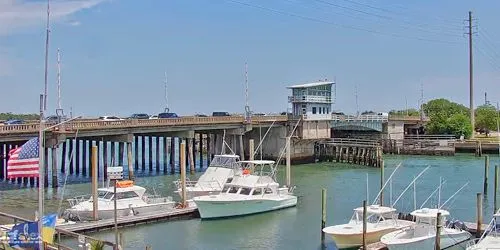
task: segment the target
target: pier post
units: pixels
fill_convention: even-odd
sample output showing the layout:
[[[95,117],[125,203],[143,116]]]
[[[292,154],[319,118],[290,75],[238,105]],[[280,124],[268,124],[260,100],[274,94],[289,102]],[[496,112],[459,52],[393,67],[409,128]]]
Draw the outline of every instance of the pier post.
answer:
[[[175,172],[175,137],[171,137],[170,140],[170,164],[171,174],[174,174]]]
[[[61,145],[62,146],[61,161],[61,173],[65,173],[66,171],[66,152],[67,154],[66,150],[67,144],[65,140]]]
[[[91,156],[92,158],[91,164],[92,188],[91,186],[92,191],[93,205],[93,210],[92,215],[93,213],[93,218],[96,222],[98,219],[98,197],[97,193],[98,183],[98,173],[97,175],[98,169],[98,155],[97,146],[92,146]]]
[[[193,143],[191,143],[195,141],[194,138],[187,138],[186,140],[188,144],[188,157],[190,169],[190,174],[194,174],[195,172],[194,160]]]
[[[168,145],[167,138],[165,135],[163,138],[163,173],[167,174],[168,164]]]
[[[148,136],[148,153],[149,163],[148,161],[149,167],[149,171],[152,172],[153,170],[153,136]]]
[[[249,139],[249,160],[254,160],[254,139]]]
[[[58,163],[57,158],[57,146],[53,146],[51,149],[52,170],[52,187],[54,188],[58,187],[58,183],[57,170],[58,172],[57,163]]]
[[[442,222],[440,221],[442,220],[441,216],[441,212],[439,212],[437,213],[436,224],[436,228],[435,245],[435,250],[441,250],[440,243],[441,227]]]
[[[362,238],[363,250],[366,250],[367,244],[366,234],[367,230],[367,202],[365,199],[363,202],[363,225]]]
[[[132,142],[127,142],[127,161],[129,176],[129,180],[133,180],[135,179],[134,174],[134,169],[132,155]]]
[[[286,137],[286,185],[289,189],[291,185],[291,139],[290,137]]]
[[[476,226],[476,236],[477,238],[481,237],[481,229],[483,218],[482,220],[483,214],[482,215],[483,207],[482,209],[483,198],[481,193],[477,193],[476,210],[477,217]]]
[[[492,213],[496,213],[498,209],[497,198],[498,187],[499,169],[499,165],[495,165],[495,169],[494,184],[494,212]]]
[[[203,167],[203,135],[201,132],[199,135],[199,158],[200,166],[199,166],[201,170]]]
[[[327,191],[324,187],[322,190],[322,194],[321,198],[322,202],[321,209],[322,213],[321,222],[321,245],[324,246],[325,238],[325,234],[323,231],[323,230],[326,226],[327,207],[327,199],[326,197]]]
[[[115,142],[111,141],[110,145],[111,149],[111,165],[112,167],[117,166],[116,157],[116,149]]]
[[[75,155],[73,152],[73,145],[74,141],[73,139],[69,139],[68,144],[68,149],[69,159],[68,157],[69,163],[69,172],[71,176],[74,173]]]
[[[118,166],[123,166],[124,150],[125,143],[123,142],[118,142],[119,149],[118,156]]]
[[[80,173],[80,163],[81,159],[80,148],[80,144],[81,140],[75,139],[75,171],[78,176]]]
[[[383,196],[383,191],[382,189],[384,185],[385,179],[385,175],[384,171],[385,165],[384,167],[384,162],[385,161],[381,160],[380,171],[380,206],[383,206],[384,197]]]
[[[186,189],[186,174],[185,155],[185,143],[181,141],[179,149],[180,161],[181,184],[182,194],[182,206],[183,208],[186,207],[186,194],[187,196]]]
[[[484,172],[484,177],[483,192],[486,197],[488,189],[488,184],[489,166],[489,155],[485,155]]]
[[[139,138],[138,136],[134,136],[134,157],[135,165],[135,169],[138,170],[139,166]]]
[[[107,174],[108,160],[108,149],[107,145],[108,143],[107,141],[103,141],[103,172],[104,180],[108,179],[107,178]]]
[[[156,172],[159,172],[160,170],[160,137],[158,136],[156,136],[156,143],[155,147],[156,159]]]
[[[82,140],[82,175],[85,176],[87,175],[87,144],[87,140]]]
[[[141,136],[141,168],[143,172],[145,171],[146,161],[145,149],[146,147],[146,138],[145,136]]]

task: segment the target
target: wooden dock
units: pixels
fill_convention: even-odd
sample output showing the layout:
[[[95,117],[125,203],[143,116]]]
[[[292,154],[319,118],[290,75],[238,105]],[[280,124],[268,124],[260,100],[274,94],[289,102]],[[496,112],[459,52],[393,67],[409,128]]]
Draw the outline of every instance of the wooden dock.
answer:
[[[320,161],[331,161],[378,167],[380,167],[382,162],[382,149],[380,143],[375,140],[354,139],[346,138],[331,138],[333,139],[326,140],[316,143],[315,148],[315,157]]]
[[[121,217],[117,218],[117,223],[118,227],[126,227],[141,224],[151,223],[160,221],[180,219],[187,218],[195,218],[199,217],[198,210],[196,207],[189,207],[187,208],[177,209],[173,211],[164,211],[156,213],[151,213],[131,216]],[[83,233],[101,231],[114,228],[114,219],[106,219],[104,220],[83,222],[79,222],[75,224],[69,224],[58,226],[57,225],[56,230],[60,229],[66,231],[77,233]]]

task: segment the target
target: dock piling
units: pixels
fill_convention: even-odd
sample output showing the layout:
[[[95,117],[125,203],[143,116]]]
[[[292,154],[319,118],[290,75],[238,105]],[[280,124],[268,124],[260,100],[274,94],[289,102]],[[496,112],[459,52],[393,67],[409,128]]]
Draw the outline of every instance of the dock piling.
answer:
[[[254,139],[249,139],[249,160],[254,160]]]
[[[488,188],[488,184],[489,166],[489,156],[487,155],[485,155],[484,172],[484,178],[483,191],[484,195],[487,195]]]
[[[193,146],[194,138],[185,139],[188,141],[188,154],[190,170],[190,174],[194,174],[195,173],[195,169],[194,162],[195,162],[194,157]]]
[[[366,250],[367,242],[366,236],[367,228],[367,202],[365,199],[363,202],[363,228],[362,239],[363,249]]]
[[[129,180],[134,180],[134,169],[132,161],[132,144],[131,142],[127,142],[127,162],[129,174]]]
[[[476,215],[477,213],[476,230],[476,236],[477,238],[481,237],[481,228],[483,219],[481,218],[483,217],[482,210],[483,197],[481,193],[477,193],[477,208]]]
[[[326,221],[327,207],[326,196],[327,192],[325,188],[323,188],[322,191],[322,197],[321,195],[322,204],[321,208],[322,210],[321,229],[321,244],[324,245],[325,238],[325,234],[323,231],[323,230],[326,226]],[[252,138],[251,141],[253,142]],[[253,144],[252,142],[251,144]]]
[[[91,156],[92,158],[91,166],[92,178],[92,187],[93,207],[93,218],[96,222],[98,219],[98,198],[97,194],[98,182],[98,173],[97,175],[98,169],[98,157],[97,146],[92,146]]]
[[[186,146],[184,141],[182,141],[179,148],[180,160],[180,170],[181,176],[182,196],[182,207],[186,207],[186,194],[187,196],[186,187],[186,173],[185,156],[185,146]]]
[[[441,250],[440,243],[440,237],[442,224],[441,221],[441,212],[439,212],[437,213],[436,224],[436,228],[435,245],[435,250]]]

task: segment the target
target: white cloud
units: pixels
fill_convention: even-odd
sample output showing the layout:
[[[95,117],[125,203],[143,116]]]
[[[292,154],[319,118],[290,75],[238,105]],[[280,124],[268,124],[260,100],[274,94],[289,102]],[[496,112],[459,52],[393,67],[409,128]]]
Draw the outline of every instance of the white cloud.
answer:
[[[81,25],[81,22],[77,21],[72,21],[67,23],[69,24],[67,25],[73,26],[77,26]]]
[[[10,35],[11,34],[33,26],[45,25],[47,12],[46,13],[47,1],[11,0],[0,0],[0,36]],[[50,5],[51,23],[56,22],[77,12],[82,10],[92,8],[105,0],[51,0]],[[71,22],[79,24],[79,22]]]

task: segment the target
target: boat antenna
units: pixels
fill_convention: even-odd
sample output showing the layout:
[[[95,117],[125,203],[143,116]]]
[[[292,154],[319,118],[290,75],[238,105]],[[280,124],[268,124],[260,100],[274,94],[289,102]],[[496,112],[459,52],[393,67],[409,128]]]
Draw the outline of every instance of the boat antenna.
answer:
[[[416,176],[413,180],[404,190],[396,200],[395,200],[393,205],[396,204],[403,195],[411,186],[422,174],[430,168],[430,166],[427,166],[424,170],[419,173],[420,174]]]
[[[420,207],[421,210],[423,207],[432,196],[439,190],[440,186],[444,185],[447,181],[445,180],[444,182],[439,185],[438,186],[427,198],[422,204]]]
[[[367,172],[366,175],[366,200],[369,201],[369,177]]]
[[[57,81],[58,99],[58,109],[60,110],[62,109],[61,100],[61,68],[60,64],[61,60],[60,54],[60,50],[58,47],[57,52]]]
[[[391,179],[395,173],[399,168],[400,167],[402,166],[402,162],[400,162],[393,171],[382,187],[381,189],[375,198],[372,204],[375,204],[378,200],[385,187]]]
[[[165,99],[165,105],[164,112],[169,112],[168,102],[168,98],[167,83],[167,73],[165,70],[164,74],[165,80],[164,78],[164,83]]]
[[[442,177],[440,177],[439,180],[440,186],[439,184],[438,195],[438,208],[439,210],[441,199],[441,187]]]
[[[393,196],[392,198],[392,180],[391,178],[389,183],[390,189],[390,205],[392,208],[392,202],[393,204],[392,200]]]
[[[259,145],[263,144],[262,143],[262,126],[260,122],[259,123],[259,142],[260,140]],[[262,147],[260,147],[260,160],[262,160]]]
[[[415,208],[417,207],[416,194],[416,182],[414,182],[413,185],[413,198],[414,206],[414,210],[418,210]]]
[[[438,209],[440,209],[456,195],[464,188],[470,183],[468,182],[466,183],[451,196],[440,206],[439,207]]]

